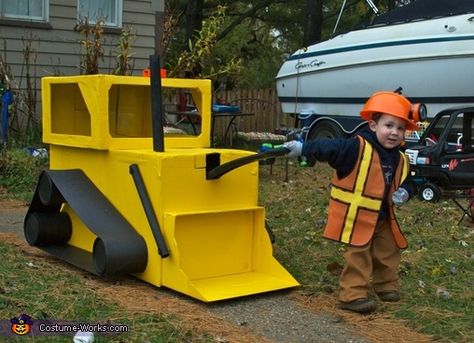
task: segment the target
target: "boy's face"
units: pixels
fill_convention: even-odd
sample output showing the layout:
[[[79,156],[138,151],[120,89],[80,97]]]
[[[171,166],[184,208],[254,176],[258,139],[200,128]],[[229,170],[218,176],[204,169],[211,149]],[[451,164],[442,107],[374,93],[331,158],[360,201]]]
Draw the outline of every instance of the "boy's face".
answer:
[[[383,147],[387,149],[391,149],[399,146],[404,138],[405,133],[406,129],[406,122],[403,120],[388,114],[383,114],[377,121],[371,120],[369,122],[369,126],[372,131],[375,132],[377,138],[379,142]]]

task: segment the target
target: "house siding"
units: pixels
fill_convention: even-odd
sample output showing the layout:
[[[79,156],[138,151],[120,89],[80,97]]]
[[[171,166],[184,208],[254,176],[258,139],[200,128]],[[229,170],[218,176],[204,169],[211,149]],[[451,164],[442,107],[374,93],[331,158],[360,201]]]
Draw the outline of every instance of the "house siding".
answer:
[[[41,84],[40,79],[45,76],[62,75],[75,75],[79,74],[82,35],[73,30],[77,23],[77,2],[69,0],[49,0],[49,27],[29,27],[27,22],[24,26],[12,26],[0,20],[0,54],[5,64],[10,68],[12,76],[12,89],[24,89],[26,71],[24,54],[26,42],[30,41],[32,52],[30,56],[30,76],[34,77],[34,86],[38,92]],[[155,52],[155,14],[151,7],[151,0],[123,0],[122,9],[122,28],[130,27],[137,37],[131,43],[133,58],[132,62],[134,66],[133,75],[141,75],[142,70],[148,66],[149,56]],[[104,32],[104,60],[99,62],[99,69],[101,73],[112,73],[116,64],[115,59],[120,33],[114,33]],[[39,93],[37,97],[39,103],[40,98]]]

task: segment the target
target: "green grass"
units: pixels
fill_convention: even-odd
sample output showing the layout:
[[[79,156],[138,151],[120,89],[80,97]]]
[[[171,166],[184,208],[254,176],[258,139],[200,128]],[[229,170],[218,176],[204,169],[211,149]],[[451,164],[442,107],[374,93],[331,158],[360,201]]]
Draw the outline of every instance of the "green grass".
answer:
[[[474,224],[465,218],[461,224],[457,225],[462,213],[451,200],[432,204],[413,199],[409,203],[397,208],[397,216],[409,242],[409,248],[402,253],[402,262],[400,267],[402,302],[381,311],[394,318],[405,319],[407,324],[420,332],[431,335],[443,342],[469,342],[474,328],[474,239]],[[343,262],[341,251],[343,246],[321,238],[326,218],[327,203],[329,198],[329,186],[332,170],[325,164],[318,164],[313,168],[304,168],[294,165],[290,167],[289,183],[284,182],[282,161],[280,159],[273,168],[273,175],[269,176],[268,169],[261,168],[260,189],[260,202],[266,209],[267,218],[276,236],[275,253],[280,262],[301,282],[303,290],[318,293],[323,292],[337,295],[338,285],[338,275]]]
[[[179,323],[179,318],[155,314],[131,315],[114,303],[108,302],[97,295],[92,289],[85,287],[81,275],[65,270],[40,258],[30,258],[16,247],[0,242],[0,255],[2,259],[0,265],[0,320],[7,320],[24,313],[37,320],[45,319],[75,321],[86,323],[103,323],[110,319],[113,324],[123,324],[128,326],[129,332],[111,337],[96,335],[96,342],[210,342],[210,339],[182,327]],[[35,338],[25,337],[15,337],[14,341],[22,342],[26,341],[43,342],[71,342],[71,336],[44,336]],[[5,337],[0,337],[0,341],[4,341]]]
[[[389,317],[402,319],[415,330],[432,335],[441,342],[469,342],[474,328],[474,224],[467,219],[457,225],[462,213],[451,201],[444,201],[434,204],[421,202],[414,198],[408,204],[397,208],[398,219],[409,241],[409,248],[404,251],[400,268],[402,301],[392,306],[379,310]],[[288,182],[284,182],[284,159],[277,159],[270,176],[270,166],[261,166],[260,171],[260,204],[265,207],[267,219],[276,237],[274,249],[277,258],[302,285],[302,290],[308,293],[328,293],[337,296],[339,271],[343,264],[342,255],[343,246],[321,238],[326,219],[330,179],[333,171],[325,164],[318,164],[313,168],[304,168],[291,163]],[[137,342],[198,342],[207,340],[179,327],[179,318],[154,315],[130,315],[113,303],[109,303],[96,295],[93,290],[82,287],[79,276],[58,269],[41,260],[33,260],[38,267],[33,274],[22,252],[16,248],[0,243],[0,319],[7,319],[25,312],[38,320],[45,317],[96,322],[109,317],[132,328],[128,334],[118,336],[116,341]],[[39,174],[44,165],[44,161],[33,160],[20,151],[2,152],[0,167],[0,187],[8,191],[7,196],[30,200]],[[38,342],[69,342],[70,338],[37,338]]]

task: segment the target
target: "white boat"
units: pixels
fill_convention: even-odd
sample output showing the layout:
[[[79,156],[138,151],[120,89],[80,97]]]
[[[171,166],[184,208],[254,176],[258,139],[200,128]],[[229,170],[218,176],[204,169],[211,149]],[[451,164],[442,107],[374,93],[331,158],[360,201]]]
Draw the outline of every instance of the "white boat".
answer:
[[[474,12],[474,0],[440,0],[436,2],[428,0],[419,0],[410,4],[380,16],[369,26],[338,35],[333,38],[296,51],[283,64],[276,78],[277,93],[284,113],[293,114],[311,114],[333,118],[339,125],[341,130],[348,132],[353,129],[355,124],[344,124],[344,118],[349,119],[358,117],[361,106],[373,92],[381,90],[394,90],[402,86],[404,95],[412,101],[425,103],[428,110],[428,117],[434,117],[440,110],[456,105],[474,105]],[[422,13],[425,7],[428,13]]]

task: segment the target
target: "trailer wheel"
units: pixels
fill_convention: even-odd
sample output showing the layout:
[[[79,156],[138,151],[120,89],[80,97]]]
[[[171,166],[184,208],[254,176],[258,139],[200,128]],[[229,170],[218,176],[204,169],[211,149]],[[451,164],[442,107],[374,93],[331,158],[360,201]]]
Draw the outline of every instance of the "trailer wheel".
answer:
[[[418,194],[420,200],[431,202],[436,202],[440,199],[441,193],[441,189],[440,191],[439,187],[432,183],[427,182],[419,187]]]
[[[347,136],[340,127],[336,123],[329,121],[322,121],[324,122],[317,123],[311,127],[309,133],[308,131],[307,139],[330,138],[330,139],[339,138],[344,138]]]

